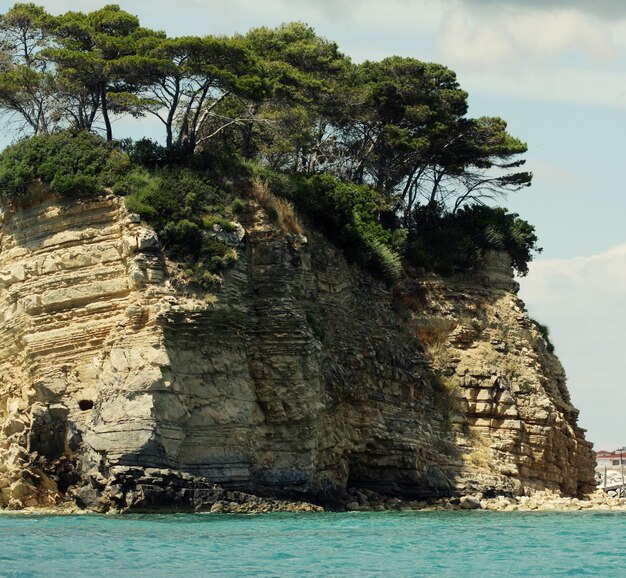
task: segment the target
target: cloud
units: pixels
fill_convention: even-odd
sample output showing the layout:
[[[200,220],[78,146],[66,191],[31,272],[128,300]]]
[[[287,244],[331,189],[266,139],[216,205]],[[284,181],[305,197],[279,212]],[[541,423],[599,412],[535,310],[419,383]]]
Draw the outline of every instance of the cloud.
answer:
[[[612,447],[622,443],[619,436],[623,416],[621,409],[626,405],[626,388],[621,387],[623,375],[623,355],[626,350],[626,308],[623,303],[626,292],[626,242],[597,255],[561,260],[542,260],[531,263],[528,277],[523,279],[520,295],[527,305],[531,316],[548,325],[559,356],[569,377],[568,381],[574,404],[580,408],[582,425],[588,428],[591,440],[601,446]]]
[[[515,0],[464,0],[465,3],[472,6],[485,7],[492,9],[496,7],[500,9],[504,7],[512,7],[524,9],[531,8],[547,11],[556,9],[575,10],[582,12],[593,14],[605,19],[626,18],[626,3],[622,0]]]
[[[534,309],[541,310],[560,323],[568,323],[573,314],[586,328],[604,326],[606,321],[612,321],[607,325],[614,325],[618,319],[623,320],[626,327],[626,309],[623,305],[626,288],[626,243],[615,246],[600,254],[587,257],[578,257],[563,260],[555,259],[541,260],[531,263],[529,277],[523,281],[522,297]],[[626,345],[626,334],[619,334],[617,339]]]
[[[62,13],[68,11],[81,11],[85,12],[99,9],[108,3],[96,0],[83,0],[79,3],[71,0],[43,0],[41,1],[35,1],[34,4],[44,7],[49,13],[56,14]],[[13,5],[18,3],[11,0],[0,0],[0,12],[4,13],[10,9]],[[132,9],[127,9],[127,11],[132,12]]]
[[[462,87],[472,95],[519,99],[540,102],[550,101],[626,108],[626,0],[587,1],[583,0],[399,0],[314,0],[267,0],[261,4],[255,0],[182,0],[176,4],[168,0],[128,0],[123,9],[139,16],[143,26],[166,30],[171,36],[244,33],[255,26],[277,26],[285,21],[300,20],[312,25],[320,35],[337,42],[341,50],[355,61],[378,60],[394,54],[443,63],[456,72]],[[102,7],[103,0],[75,0],[41,0],[41,4],[54,14],[74,8],[89,11]],[[7,10],[13,2],[0,0],[0,9]]]
[[[515,75],[521,70],[531,71],[544,69],[554,65],[569,66],[563,57],[582,57],[592,62],[608,61],[617,57],[619,50],[610,24],[577,10],[554,10],[548,14],[537,8],[527,8],[523,10],[473,11],[468,0],[449,3],[449,14],[443,21],[440,35],[439,46],[444,57],[467,70],[493,68]]]
[[[436,43],[437,59],[456,71],[464,88],[472,93],[540,101],[554,101],[617,107],[626,106],[625,54],[626,50],[626,19],[605,20],[593,12],[580,10],[577,3],[548,2],[544,4],[511,1],[497,4],[497,10],[492,0],[449,0],[444,7]]]
[[[624,94],[626,86],[626,75],[618,69],[609,70],[568,68],[556,66],[533,70],[524,68],[518,69],[512,67],[506,72],[499,71],[497,67],[483,70],[476,70],[450,64],[450,68],[455,69],[462,87],[473,95],[478,94],[541,102],[563,102],[588,105],[598,105],[610,107],[626,107],[626,98]]]

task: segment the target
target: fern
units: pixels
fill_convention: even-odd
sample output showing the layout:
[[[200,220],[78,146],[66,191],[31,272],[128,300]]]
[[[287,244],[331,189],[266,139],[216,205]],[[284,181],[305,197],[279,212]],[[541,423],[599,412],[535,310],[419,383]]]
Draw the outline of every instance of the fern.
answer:
[[[402,265],[400,256],[380,241],[376,239],[368,240],[368,247],[371,253],[371,257],[374,264],[381,274],[384,280],[391,284],[399,280],[402,274]]]

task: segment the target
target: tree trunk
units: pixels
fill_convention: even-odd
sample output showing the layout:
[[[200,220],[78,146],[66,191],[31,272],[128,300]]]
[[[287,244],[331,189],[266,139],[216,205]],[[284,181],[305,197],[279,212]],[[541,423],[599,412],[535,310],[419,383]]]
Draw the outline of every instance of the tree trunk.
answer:
[[[245,123],[243,130],[243,138],[241,150],[242,157],[246,160],[250,159],[252,155],[252,142],[253,124],[250,120],[250,122]]]
[[[179,105],[180,99],[180,83],[179,79],[175,79],[174,92],[172,102],[169,109],[165,125],[166,125],[166,149],[169,150],[173,149],[174,140],[173,136],[174,132],[173,128],[175,115]],[[163,89],[166,89],[165,85]]]
[[[105,123],[106,131],[106,141],[113,141],[112,133],[112,129],[111,122],[109,117],[107,100],[106,87],[106,82],[101,80],[100,86],[101,102],[103,118]]]

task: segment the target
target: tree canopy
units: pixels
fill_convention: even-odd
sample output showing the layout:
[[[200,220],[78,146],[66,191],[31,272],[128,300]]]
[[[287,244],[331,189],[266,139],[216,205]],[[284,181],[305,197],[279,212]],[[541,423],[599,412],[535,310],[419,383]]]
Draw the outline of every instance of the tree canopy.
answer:
[[[200,157],[223,163],[253,163],[265,171],[301,178],[300,185],[283,187],[287,196],[297,189],[319,197],[317,215],[321,206],[347,208],[336,200],[361,198],[369,190],[373,200],[368,213],[361,211],[358,223],[367,223],[369,239],[364,248],[382,243],[395,250],[390,239],[406,238],[416,255],[424,253],[417,250],[435,219],[450,229],[452,221],[466,228],[484,222],[486,213],[472,208],[492,204],[507,193],[529,186],[533,175],[523,169],[526,144],[508,133],[505,120],[497,117],[468,118],[467,94],[460,86],[454,72],[443,65],[395,55],[376,62],[353,63],[335,43],[317,35],[311,27],[299,22],[253,29],[244,35],[170,38],[163,32],[142,27],[137,17],[112,4],[91,12],[72,11],[53,16],[35,4],[19,3],[0,16],[0,110],[19,134],[46,135],[65,129],[101,133],[109,142],[115,139],[112,116],[155,116],[163,126],[163,145],[151,145],[154,159],[188,159]],[[514,222],[493,213],[494,223],[511,228]],[[522,242],[536,250],[532,230]],[[375,225],[388,232],[371,235]],[[318,193],[313,191],[309,183],[317,183]]]

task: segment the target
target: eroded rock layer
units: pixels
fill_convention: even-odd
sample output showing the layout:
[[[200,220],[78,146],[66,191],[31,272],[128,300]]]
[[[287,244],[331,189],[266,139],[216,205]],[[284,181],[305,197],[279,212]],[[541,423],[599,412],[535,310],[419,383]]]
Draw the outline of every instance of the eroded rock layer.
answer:
[[[555,489],[571,497],[581,490],[590,491],[594,487],[593,468],[596,460],[589,443],[584,440],[584,431],[577,427],[578,411],[572,404],[567,390],[564,370],[535,323],[528,317],[523,304],[516,296],[518,287],[511,274],[510,260],[506,254],[489,254],[483,272],[474,276],[452,279],[423,278],[413,281],[411,289],[399,295],[411,311],[410,324],[420,341],[433,370],[453,399],[457,436],[457,447],[461,448],[466,468],[456,482],[467,492],[473,488],[479,491],[487,485],[512,488],[515,493],[532,490]]]
[[[0,506],[13,508],[55,504],[68,499],[99,509],[174,504],[179,507],[204,505],[214,486],[266,495],[342,501],[349,486],[422,498],[469,492],[519,494],[532,489],[555,489],[572,496],[593,486],[593,457],[567,393],[563,370],[517,299],[509,263],[493,261],[478,278],[444,279],[414,274],[393,291],[346,261],[339,250],[311,231],[308,238],[281,232],[258,209],[228,240],[240,254],[215,295],[192,295],[180,289],[168,274],[155,234],[127,212],[118,198],[111,196],[94,201],[70,202],[49,199],[30,207],[4,211],[0,233]]]

